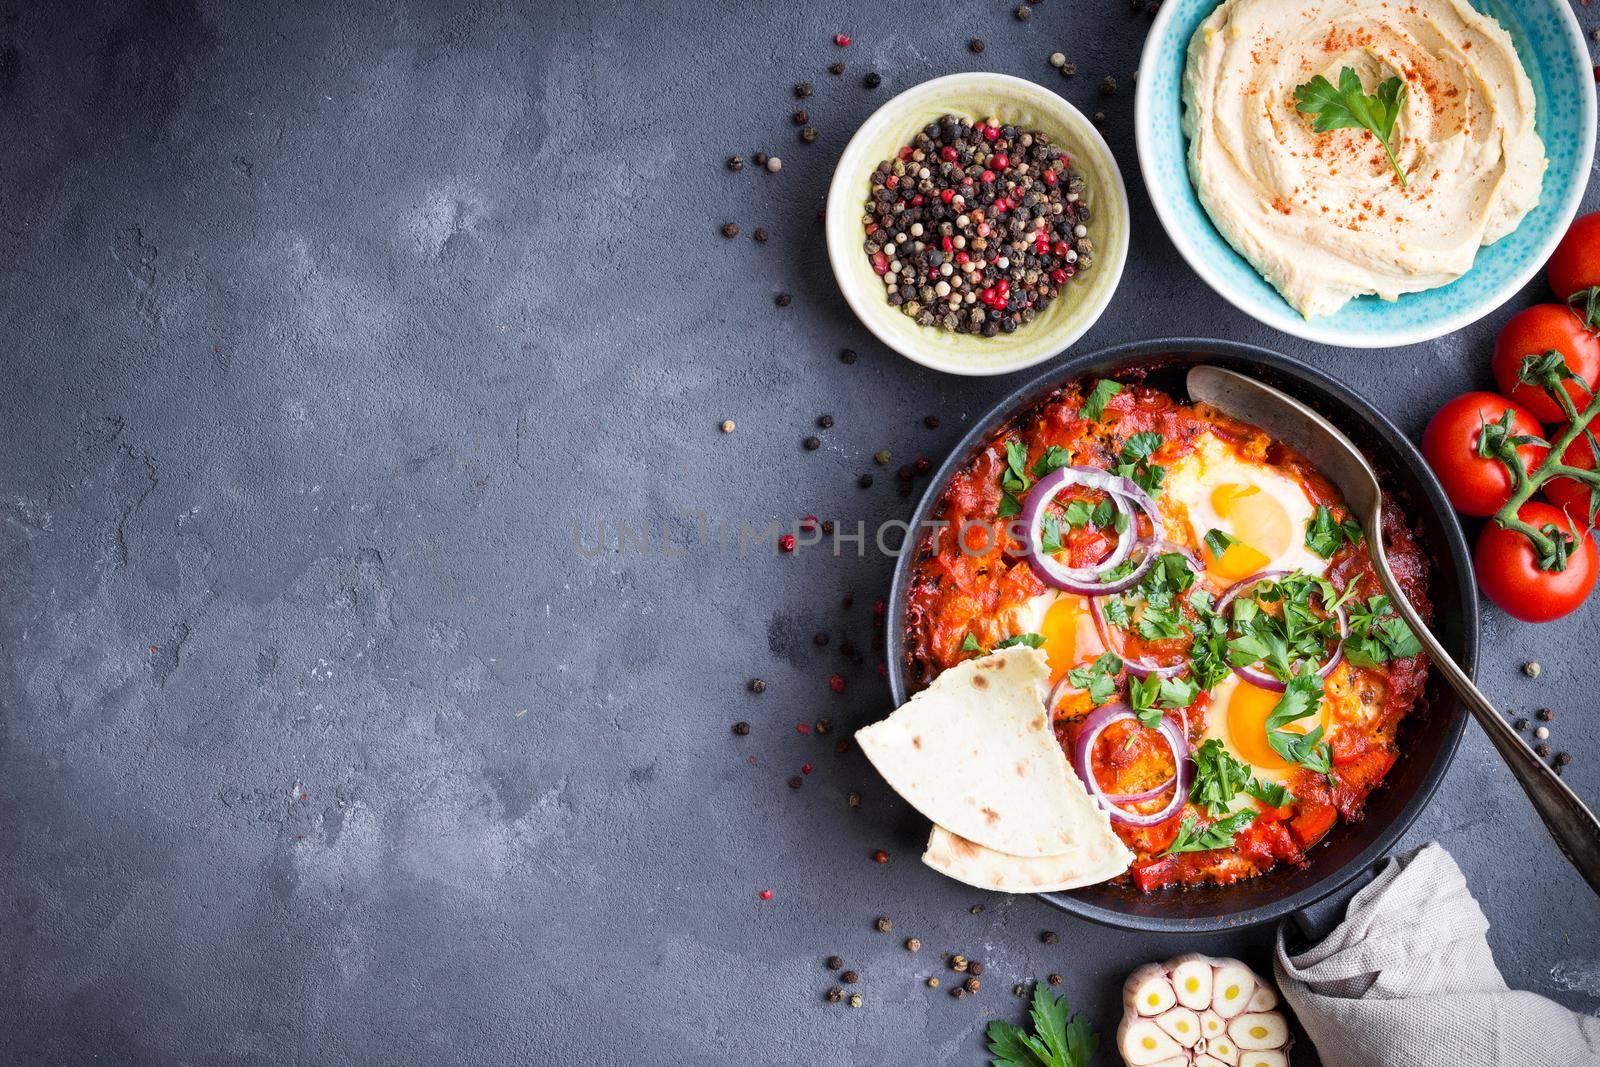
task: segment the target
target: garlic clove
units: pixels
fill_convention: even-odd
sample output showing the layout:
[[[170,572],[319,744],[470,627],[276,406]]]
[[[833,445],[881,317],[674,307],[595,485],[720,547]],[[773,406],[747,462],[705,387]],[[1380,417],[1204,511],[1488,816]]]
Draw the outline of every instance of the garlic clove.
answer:
[[[1164,1031],[1185,1048],[1193,1047],[1201,1038],[1200,1020],[1196,1012],[1181,1006],[1176,1006],[1154,1019],[1155,1023]]]
[[[1247,1010],[1251,1012],[1263,1012],[1270,1011],[1277,1007],[1278,998],[1273,989],[1263,984],[1257,987],[1248,1004]],[[1181,993],[1178,999],[1182,1002]]]
[[[1286,1021],[1283,1014],[1276,1012],[1242,1014],[1229,1023],[1228,1032],[1234,1043],[1242,1049],[1258,1050],[1283,1048],[1287,1043],[1289,1035]]]
[[[1208,1040],[1226,1034],[1226,1023],[1215,1011],[1205,1010],[1199,1014],[1202,1035]]]
[[[1238,1047],[1225,1035],[1207,1041],[1206,1053],[1230,1067],[1235,1067],[1239,1062],[1240,1053]]]
[[[1216,968],[1211,1001],[1211,1007],[1223,1018],[1230,1018],[1245,1011],[1257,985],[1255,977],[1249,969],[1238,963],[1229,961]]]
[[[1117,1037],[1119,1051],[1129,1067],[1153,1067],[1164,1060],[1183,1057],[1183,1048],[1152,1021],[1146,1018],[1125,1016]]]
[[[1173,989],[1164,969],[1159,964],[1148,964],[1135,971],[1126,982],[1124,997],[1125,1007],[1132,1008],[1141,1016],[1150,1017],[1161,1015],[1175,1005],[1176,999]]]
[[[1277,1050],[1253,1050],[1245,1053],[1241,1060],[1239,1067],[1288,1067],[1288,1058],[1285,1052]]]
[[[1209,959],[1197,956],[1185,959],[1172,969],[1171,979],[1178,1003],[1196,1012],[1210,1007],[1213,989],[1214,966]]]

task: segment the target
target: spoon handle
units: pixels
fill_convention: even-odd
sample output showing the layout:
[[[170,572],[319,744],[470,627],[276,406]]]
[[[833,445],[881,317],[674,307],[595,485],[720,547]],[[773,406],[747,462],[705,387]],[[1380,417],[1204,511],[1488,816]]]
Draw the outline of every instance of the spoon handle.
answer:
[[[1377,573],[1393,605],[1427,651],[1429,658],[1465,703],[1534,806],[1560,850],[1595,892],[1600,894],[1600,820],[1505,721],[1503,716],[1450,656],[1420,618],[1393,575],[1386,556],[1381,533],[1381,510],[1376,510],[1368,519],[1367,535]]]

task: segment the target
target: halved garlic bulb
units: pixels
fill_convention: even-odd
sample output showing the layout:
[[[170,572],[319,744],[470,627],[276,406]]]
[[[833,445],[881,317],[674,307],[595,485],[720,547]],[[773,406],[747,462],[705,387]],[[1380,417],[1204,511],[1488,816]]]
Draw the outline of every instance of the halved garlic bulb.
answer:
[[[1275,1009],[1279,999],[1271,986],[1239,961],[1188,953],[1162,963],[1146,964],[1130,974],[1124,985],[1124,1015],[1117,1034],[1118,1048],[1127,1067],[1288,1067],[1287,1051],[1292,1042],[1286,1017]]]

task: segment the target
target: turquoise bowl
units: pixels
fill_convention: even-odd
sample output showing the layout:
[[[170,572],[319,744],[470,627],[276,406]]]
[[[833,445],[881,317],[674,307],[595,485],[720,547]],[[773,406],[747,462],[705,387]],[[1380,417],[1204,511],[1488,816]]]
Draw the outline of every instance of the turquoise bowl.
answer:
[[[1261,322],[1292,335],[1336,346],[1382,348],[1422,342],[1462,328],[1503,304],[1540,269],[1576,213],[1589,176],[1595,144],[1596,91],[1587,42],[1566,0],[1471,0],[1476,9],[1495,18],[1509,32],[1536,94],[1536,126],[1549,161],[1539,202],[1514,232],[1479,251],[1472,269],[1449,285],[1387,301],[1374,296],[1356,298],[1332,315],[1306,319],[1293,309],[1215,229],[1191,186],[1186,164],[1187,142],[1182,130],[1181,84],[1188,43],[1199,24],[1218,6],[1218,0],[1164,0],[1142,54],[1136,99],[1136,135],[1140,167],[1153,204],[1170,238],[1193,269],[1226,300]]]

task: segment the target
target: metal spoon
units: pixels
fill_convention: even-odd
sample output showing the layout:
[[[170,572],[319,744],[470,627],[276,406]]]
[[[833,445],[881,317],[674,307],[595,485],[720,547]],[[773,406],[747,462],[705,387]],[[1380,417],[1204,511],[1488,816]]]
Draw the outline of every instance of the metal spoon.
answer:
[[[1352,514],[1361,522],[1378,577],[1395,609],[1410,627],[1439,671],[1463,700],[1533,804],[1561,851],[1596,892],[1600,891],[1600,822],[1576,794],[1533,752],[1428,630],[1398,585],[1387,560],[1382,535],[1382,497],[1376,475],[1355,445],[1330,423],[1309,408],[1281,392],[1245,376],[1213,366],[1201,365],[1189,370],[1186,381],[1189,396],[1258,427],[1304,454],[1341,491]]]

